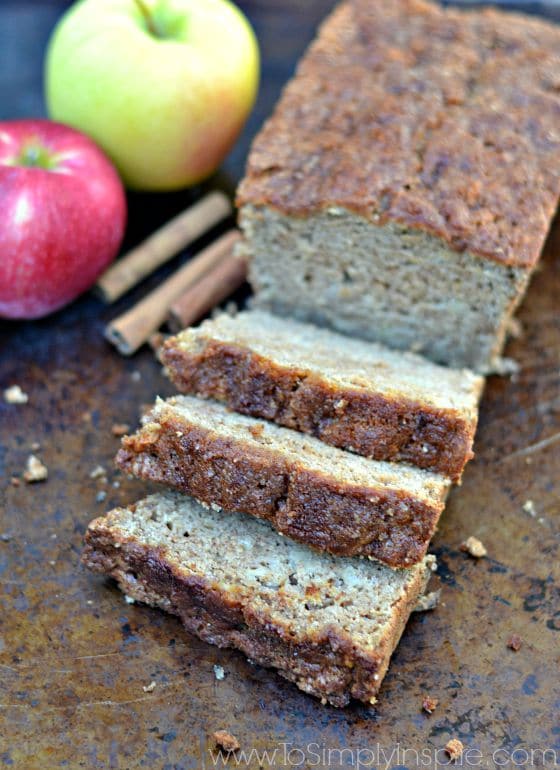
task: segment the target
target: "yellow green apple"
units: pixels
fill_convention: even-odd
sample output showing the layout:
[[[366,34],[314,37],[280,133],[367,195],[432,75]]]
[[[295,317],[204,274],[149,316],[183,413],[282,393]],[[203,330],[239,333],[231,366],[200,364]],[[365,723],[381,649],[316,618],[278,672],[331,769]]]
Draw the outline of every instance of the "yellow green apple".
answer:
[[[55,28],[48,47],[45,72],[46,101],[50,117],[89,134],[114,161],[128,187],[147,190],[169,190],[191,185],[210,175],[221,162],[237,138],[254,104],[259,79],[259,52],[254,34],[245,16],[229,0],[81,0],[69,9]]]

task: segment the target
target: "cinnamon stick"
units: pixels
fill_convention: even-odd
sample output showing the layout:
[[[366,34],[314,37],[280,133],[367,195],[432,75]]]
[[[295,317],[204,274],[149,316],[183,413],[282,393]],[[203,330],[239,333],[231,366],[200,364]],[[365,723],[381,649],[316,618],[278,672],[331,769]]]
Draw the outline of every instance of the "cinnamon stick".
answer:
[[[162,325],[175,301],[225,258],[230,255],[234,246],[240,238],[239,230],[230,230],[181,268],[168,279],[125,313],[112,321],[105,329],[105,337],[124,355],[132,355]]]
[[[232,213],[232,207],[228,198],[222,192],[212,192],[171,220],[126,255],[120,259],[101,275],[95,286],[96,293],[107,303],[112,303],[167,261],[214,226],[220,221]]]
[[[202,278],[173,303],[169,313],[168,324],[173,332],[177,332],[184,328],[193,324],[237,290],[246,281],[247,265],[245,260],[233,254],[229,254]]]

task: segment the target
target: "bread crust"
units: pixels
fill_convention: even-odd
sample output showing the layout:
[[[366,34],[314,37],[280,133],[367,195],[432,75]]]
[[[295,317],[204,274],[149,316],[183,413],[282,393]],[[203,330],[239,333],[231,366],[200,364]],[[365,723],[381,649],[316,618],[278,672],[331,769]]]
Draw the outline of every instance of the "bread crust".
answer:
[[[474,456],[472,449],[477,422],[476,412],[468,418],[455,410],[432,407],[396,394],[378,393],[331,384],[319,375],[292,367],[282,366],[238,344],[209,339],[196,350],[186,350],[173,337],[163,344],[160,357],[178,391],[219,400],[237,412],[268,420],[316,437],[328,444],[378,460],[409,463],[447,476],[456,482],[460,480],[465,464]]]
[[[364,217],[375,227],[391,223],[430,233],[457,250],[502,264],[532,270],[538,259],[560,195],[560,138],[557,131],[560,109],[557,51],[560,47],[560,28],[544,21],[494,10],[461,11],[418,0],[347,0],[324,23],[271,117],[255,140],[237,199],[239,207],[270,207],[297,218],[337,207]]]
[[[98,519],[91,523],[86,534],[82,561],[90,570],[114,577],[125,594],[135,599],[163,609],[178,616],[187,630],[205,641],[220,647],[232,647],[242,651],[251,661],[273,668],[304,691],[338,707],[344,706],[353,698],[369,703],[373,703],[408,618],[429,579],[430,572],[418,570],[415,580],[409,583],[404,594],[393,608],[392,624],[374,650],[359,648],[344,631],[333,626],[320,633],[307,629],[306,635],[296,639],[291,632],[263,611],[256,611],[249,600],[240,598],[235,592],[229,594],[207,581],[202,573],[189,574],[166,558],[163,551],[145,546],[133,537],[124,537],[122,533],[113,531],[110,513],[107,518]]]
[[[418,563],[425,555],[444,505],[444,500],[428,501],[418,499],[403,490],[390,489],[373,483],[370,487],[347,484],[300,464],[276,451],[231,437],[225,438],[191,423],[183,417],[161,412],[132,436],[124,438],[115,462],[124,472],[141,478],[159,482],[188,494],[207,505],[249,514],[269,521],[278,531],[315,548],[337,555],[372,557],[394,568],[404,568]]]

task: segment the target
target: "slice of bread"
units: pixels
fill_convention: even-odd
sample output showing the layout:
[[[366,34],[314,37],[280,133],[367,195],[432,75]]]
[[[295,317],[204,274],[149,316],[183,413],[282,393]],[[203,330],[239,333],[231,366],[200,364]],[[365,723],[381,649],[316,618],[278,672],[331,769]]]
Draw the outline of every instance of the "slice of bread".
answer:
[[[395,571],[369,561],[320,555],[279,535],[268,525],[239,513],[227,518],[203,508],[192,499],[173,493],[154,495],[128,508],[117,509],[89,524],[83,561],[91,570],[113,576],[126,595],[178,615],[188,631],[217,646],[238,648],[253,661],[276,668],[282,676],[296,683],[299,688],[337,706],[344,706],[351,697],[373,704],[391,657],[410,613],[427,583],[435,559],[428,557],[411,570]]]
[[[236,411],[265,419],[315,436],[325,442],[377,460],[404,461],[459,480],[466,462],[473,456],[472,447],[477,421],[477,407],[484,380],[467,370],[454,370],[436,365],[416,355],[391,350],[378,344],[360,341],[317,327],[258,311],[247,311],[234,317],[223,315],[196,328],[187,329],[166,341],[159,356],[179,391],[221,400]]]
[[[317,439],[286,428],[228,411],[222,404],[187,396],[178,396],[165,401],[159,400],[136,435],[124,438],[116,463],[127,473],[167,484],[191,495],[205,504],[231,511],[239,511],[270,520],[278,530],[295,539],[334,554],[371,556],[393,567],[407,567],[422,560],[436,526],[450,485],[448,478],[410,466],[370,460],[327,445]]]

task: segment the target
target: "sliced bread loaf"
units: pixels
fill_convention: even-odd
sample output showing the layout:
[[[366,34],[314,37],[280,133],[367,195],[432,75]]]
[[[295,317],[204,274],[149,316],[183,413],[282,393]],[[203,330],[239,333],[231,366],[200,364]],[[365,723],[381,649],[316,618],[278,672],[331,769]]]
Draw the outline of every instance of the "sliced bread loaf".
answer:
[[[222,404],[187,396],[178,396],[165,401],[159,400],[137,434],[125,438],[117,457],[119,467],[130,474],[164,483],[192,495],[204,504],[232,511],[239,511],[270,520],[278,530],[295,539],[334,554],[371,556],[394,567],[407,567],[420,561],[424,556],[442,510],[450,483],[445,477],[410,466],[370,460],[327,445],[313,437],[228,411]]]
[[[560,28],[537,18],[489,10],[460,10],[421,0],[348,0],[335,8],[301,62],[272,115],[255,140],[237,198],[252,282],[259,305],[403,349],[416,349],[437,362],[489,371],[502,350],[509,322],[524,293],[551,225],[560,195],[560,158],[558,66]]]
[[[265,419],[315,436],[325,442],[378,460],[403,461],[450,476],[459,481],[465,464],[472,456],[472,447],[477,421],[477,407],[484,380],[467,370],[455,370],[435,365],[419,356],[391,350],[383,346],[349,338],[331,331],[258,311],[247,311],[234,316],[223,315],[196,328],[187,329],[166,341],[159,355],[179,391],[221,400],[236,411]]]
[[[427,583],[434,560],[430,556],[410,570],[395,571],[369,561],[320,555],[277,534],[267,524],[237,513],[227,519],[181,495],[169,493],[151,496],[130,507],[117,509],[89,524],[83,561],[92,570],[112,576],[127,595],[177,615],[188,631],[217,646],[238,648],[253,661],[277,669],[282,676],[296,683],[299,688],[337,706],[344,706],[351,697],[373,704],[392,655],[410,613]]]

